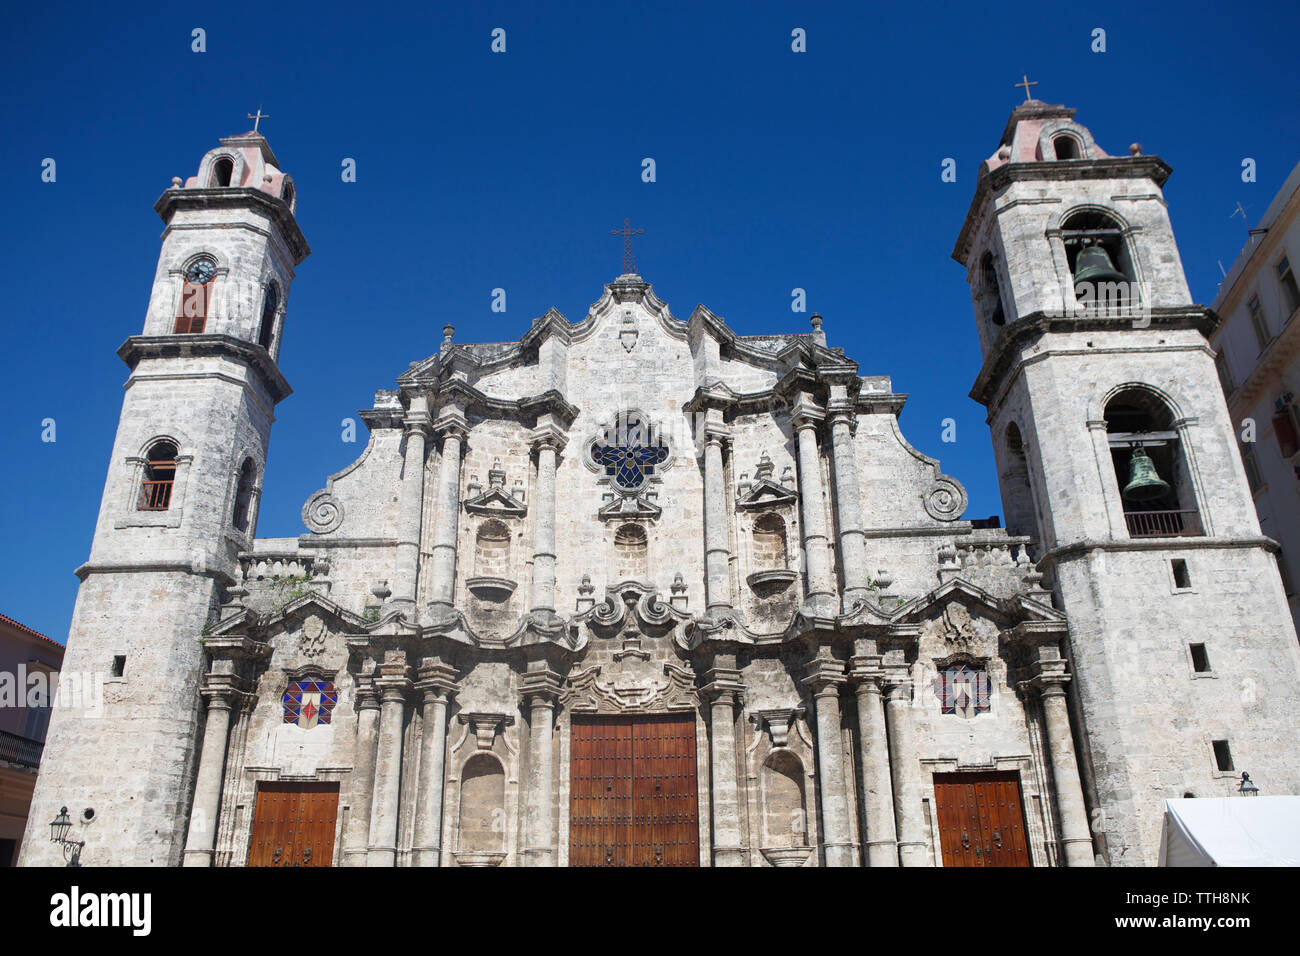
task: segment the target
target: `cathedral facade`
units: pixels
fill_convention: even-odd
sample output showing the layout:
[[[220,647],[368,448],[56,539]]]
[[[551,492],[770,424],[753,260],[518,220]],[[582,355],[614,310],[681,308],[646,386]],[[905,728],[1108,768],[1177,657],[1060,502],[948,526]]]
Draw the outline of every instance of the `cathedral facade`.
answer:
[[[309,250],[295,219],[295,188],[260,133],[227,138],[155,204],[166,226],[146,327],[118,350],[131,373],[89,561],[83,566],[64,672],[104,676],[100,713],[63,701],[53,717],[22,856],[29,865],[60,860],[43,828],[67,806],[85,865],[715,866],[1151,865],[1157,856],[1164,798],[1231,794],[1244,767],[1270,793],[1297,792],[1292,715],[1300,705],[1300,656],[1269,539],[1261,536],[1206,339],[1218,317],[1191,302],[1161,191],[1170,168],[1153,156],[1107,156],[1067,109],[1030,101],[1016,110],[982,174],[953,256],[968,269],[984,363],[971,395],[988,408],[1008,527],[964,520],[965,489],[904,439],[897,420],[906,397],[827,341],[820,317],[791,335],[741,335],[702,304],[682,320],[631,267],[575,323],[551,309],[516,343],[459,344],[449,324],[439,353],[414,363],[360,415],[370,433],[364,451],[306,501],[298,538],[255,537],[274,406],[290,393],[279,367],[290,283]]]

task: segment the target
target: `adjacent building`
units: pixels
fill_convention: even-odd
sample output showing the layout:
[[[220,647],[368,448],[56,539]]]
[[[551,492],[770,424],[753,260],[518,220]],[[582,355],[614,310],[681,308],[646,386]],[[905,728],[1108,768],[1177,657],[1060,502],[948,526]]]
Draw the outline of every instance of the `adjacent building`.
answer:
[[[1211,338],[1218,372],[1239,442],[1239,448],[1263,532],[1280,543],[1279,566],[1293,619],[1300,628],[1300,595],[1296,586],[1295,569],[1300,561],[1300,320],[1300,283],[1296,271],[1300,263],[1300,164],[1296,165],[1251,234],[1251,238],[1225,278],[1213,306],[1224,321]]]
[[[50,694],[55,687],[64,653],[62,645],[0,613],[0,868],[16,865],[27,825],[29,808],[42,756],[51,709]],[[41,827],[36,825],[32,832],[41,839]],[[49,824],[52,817],[38,823]]]

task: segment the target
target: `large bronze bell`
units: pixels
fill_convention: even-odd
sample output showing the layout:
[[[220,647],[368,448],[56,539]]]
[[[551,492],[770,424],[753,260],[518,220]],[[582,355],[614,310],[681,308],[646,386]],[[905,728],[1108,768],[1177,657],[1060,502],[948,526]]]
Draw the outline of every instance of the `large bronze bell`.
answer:
[[[1128,282],[1127,277],[1116,269],[1105,249],[1099,245],[1089,245],[1080,250],[1075,265],[1075,284],[1101,282]]]
[[[1130,462],[1130,479],[1122,491],[1123,498],[1135,501],[1148,501],[1162,497],[1169,493],[1170,485],[1159,477],[1154,464],[1142,447],[1138,446],[1133,451]]]

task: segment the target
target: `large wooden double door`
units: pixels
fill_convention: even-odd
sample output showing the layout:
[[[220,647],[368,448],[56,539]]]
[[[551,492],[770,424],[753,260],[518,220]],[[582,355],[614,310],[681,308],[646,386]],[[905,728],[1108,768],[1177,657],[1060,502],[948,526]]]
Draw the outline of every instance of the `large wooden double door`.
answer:
[[[972,772],[934,775],[935,802],[939,824],[944,867],[1027,867],[1031,865],[1024,822],[1018,773],[1013,772]]]
[[[572,866],[699,866],[699,835],[695,719],[692,713],[622,717],[575,715],[572,720],[569,861]]]
[[[327,867],[332,865],[339,791],[337,783],[315,783],[289,784],[263,781],[258,787],[248,859],[248,866],[292,867],[299,866]]]

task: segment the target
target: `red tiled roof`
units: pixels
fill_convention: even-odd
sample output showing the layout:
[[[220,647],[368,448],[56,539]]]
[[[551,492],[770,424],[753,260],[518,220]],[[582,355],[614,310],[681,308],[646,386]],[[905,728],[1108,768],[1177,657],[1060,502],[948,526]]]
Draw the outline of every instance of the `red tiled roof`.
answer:
[[[22,632],[36,637],[51,644],[56,647],[62,652],[66,649],[62,644],[33,629],[26,626],[2,613],[0,613],[0,622],[7,623]]]

